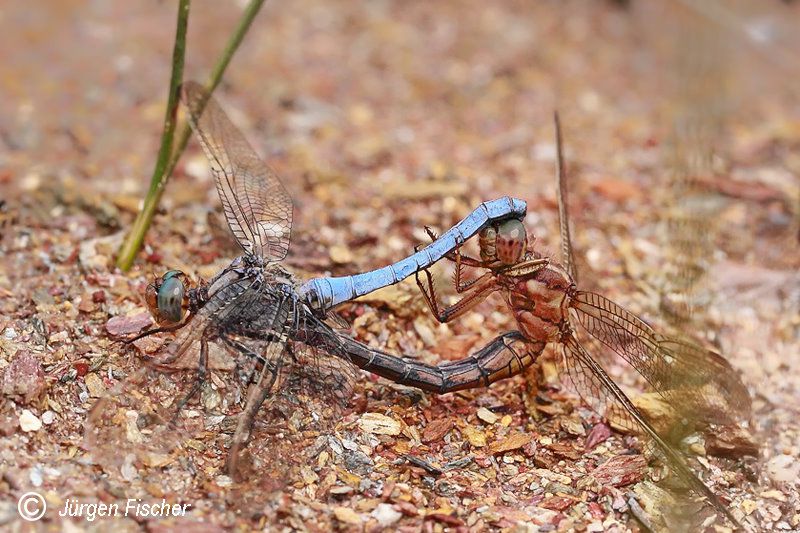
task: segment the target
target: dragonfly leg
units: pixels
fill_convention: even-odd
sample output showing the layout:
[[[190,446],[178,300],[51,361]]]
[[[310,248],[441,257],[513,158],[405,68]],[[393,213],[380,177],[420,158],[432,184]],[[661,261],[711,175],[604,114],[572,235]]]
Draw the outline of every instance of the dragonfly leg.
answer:
[[[199,391],[206,379],[208,367],[208,344],[205,339],[201,339],[199,361],[195,381],[187,394],[178,402],[173,420],[174,421],[185,406]]]
[[[428,269],[424,269],[427,279],[427,290],[419,277],[419,272],[415,273],[415,279],[431,312],[437,319],[440,323],[445,323],[455,319],[484,300],[493,292],[499,289],[494,281],[493,274],[489,272],[478,278],[469,285],[470,293],[454,304],[443,309],[440,309],[433,281],[433,277]]]
[[[249,439],[251,430],[256,416],[265,400],[272,394],[281,372],[281,366],[279,361],[277,365],[264,365],[258,380],[250,388],[245,406],[239,416],[227,462],[227,470],[232,477],[239,478],[237,466],[241,450]]]
[[[549,264],[549,259],[545,258],[538,259],[530,259],[522,262],[502,271],[503,274],[514,277],[517,276],[529,275],[548,266]]]
[[[473,259],[461,254],[460,248],[457,248],[454,252],[455,271],[454,276],[454,286],[457,293],[461,294],[465,292],[477,283],[482,277],[475,278],[471,280],[463,280],[462,276],[464,271],[463,268],[465,264],[468,266],[476,266],[463,262],[468,259],[471,260]]]
[[[225,335],[220,335],[219,338],[227,345],[231,348],[239,352],[247,357],[257,361],[261,365],[266,365],[271,372],[275,371],[275,367],[264,359],[264,357],[254,352],[246,346],[239,342]]]
[[[124,339],[122,342],[126,344],[130,344],[139,339],[158,333],[174,331],[180,329],[188,324],[188,315],[185,320],[176,324],[169,326],[157,327],[146,330],[129,339]]]
[[[476,268],[487,268],[494,265],[496,261],[484,261],[473,258],[461,252],[461,245],[453,250],[445,254],[445,258],[455,263],[454,286],[458,294],[465,292],[477,282],[481,278],[477,278],[470,280],[463,281],[464,266]],[[434,243],[438,236],[426,225],[425,230]],[[418,251],[418,245],[414,252]]]
[[[464,292],[477,282],[479,278],[466,281],[462,281],[463,269],[463,265],[472,266],[479,266],[471,264],[469,261],[475,261],[474,259],[461,255],[460,248],[456,248],[455,250],[446,254],[446,258],[456,263],[456,267],[454,277],[454,286],[459,294]],[[427,268],[424,268],[425,272],[428,279],[428,283],[432,297],[435,300],[432,277]],[[425,229],[435,241],[436,235],[426,225]],[[419,271],[415,271],[415,279],[422,290],[419,279]],[[414,248],[415,252],[419,251],[419,245]]]
[[[456,261],[457,254],[460,254],[462,262],[467,266],[483,268],[487,267],[491,262],[486,262],[460,253],[460,245],[455,250],[445,253],[444,257],[451,261]],[[423,227],[431,240],[433,243],[438,239],[438,235],[428,226]],[[414,247],[415,252],[419,251],[419,245]]]

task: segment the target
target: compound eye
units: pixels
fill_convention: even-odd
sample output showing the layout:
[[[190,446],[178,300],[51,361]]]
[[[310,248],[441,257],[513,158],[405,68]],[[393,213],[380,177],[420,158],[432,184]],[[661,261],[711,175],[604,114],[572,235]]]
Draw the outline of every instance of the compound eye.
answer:
[[[496,251],[497,257],[503,264],[514,264],[520,261],[523,257],[527,247],[527,237],[526,230],[522,222],[516,219],[511,219],[501,223],[498,227],[496,241]]]
[[[183,305],[185,294],[185,288],[178,271],[170,271],[163,276],[161,284],[157,289],[157,303],[158,315],[164,322],[177,323],[182,320],[184,312]]]

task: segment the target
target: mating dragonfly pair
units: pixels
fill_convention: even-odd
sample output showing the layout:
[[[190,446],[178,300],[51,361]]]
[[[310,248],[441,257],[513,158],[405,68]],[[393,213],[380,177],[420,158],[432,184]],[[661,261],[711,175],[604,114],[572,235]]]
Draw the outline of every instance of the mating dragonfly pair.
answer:
[[[486,202],[438,238],[428,229],[433,242],[400,262],[370,272],[339,278],[318,278],[302,284],[280,264],[288,252],[292,220],[292,201],[274,172],[261,161],[215,100],[198,83],[185,83],[182,93],[191,124],[210,162],[226,219],[244,253],[208,282],[193,286],[185,273],[171,270],[147,288],[146,301],[158,325],[132,340],[160,332],[177,331],[167,348],[92,409],[87,426],[87,438],[102,460],[109,461],[129,478],[137,476],[137,468],[168,465],[176,445],[191,446],[202,452],[188,470],[195,471],[226,452],[228,472],[237,477],[260,476],[266,463],[289,459],[294,450],[275,444],[292,435],[333,423],[350,398],[358,367],[400,384],[440,393],[484,386],[517,374],[534,363],[549,343],[559,346],[564,369],[589,406],[618,405],[627,424],[647,435],[679,476],[733,522],[737,521],[713,493],[688,467],[679,452],[664,439],[578,339],[585,332],[624,359],[685,418],[714,423],[733,423],[749,414],[749,395],[736,374],[723,358],[688,341],[661,336],[638,318],[599,294],[578,290],[571,251],[560,128],[556,117],[558,157],[557,173],[562,252],[561,264],[535,250],[522,222],[527,208],[523,200],[507,198]],[[333,327],[330,312],[335,306],[404,279],[413,274],[433,315],[441,322],[453,321],[495,292],[501,293],[519,328],[499,336],[473,354],[456,361],[432,365],[389,354],[359,342]],[[464,297],[449,308],[439,305],[429,267],[444,258],[455,263],[455,290]],[[478,234],[480,258],[465,256],[461,246]],[[482,275],[466,280],[465,268],[482,270]]]

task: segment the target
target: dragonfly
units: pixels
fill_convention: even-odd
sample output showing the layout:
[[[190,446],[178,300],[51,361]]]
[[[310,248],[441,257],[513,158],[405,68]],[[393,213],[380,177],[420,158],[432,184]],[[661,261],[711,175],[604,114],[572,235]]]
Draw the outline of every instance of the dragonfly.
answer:
[[[209,281],[194,282],[186,273],[172,269],[146,287],[145,300],[156,325],[126,341],[131,343],[158,333],[175,332],[175,339],[94,406],[87,420],[86,441],[99,463],[128,480],[138,477],[143,466],[160,468],[172,463],[174,450],[187,446],[204,451],[188,471],[222,462],[219,455],[228,450],[224,470],[237,479],[263,475],[266,466],[295,458],[290,438],[330,424],[347,404],[359,367],[397,382],[427,384],[420,376],[438,375],[442,381],[450,380],[458,368],[438,368],[392,356],[371,353],[369,348],[336,329],[329,312],[334,306],[406,278],[419,269],[431,265],[491,223],[525,214],[526,202],[508,197],[483,203],[430,246],[398,262],[370,272],[335,278],[316,278],[303,283],[280,264],[289,252],[293,210],[292,200],[275,172],[261,160],[221,107],[199,83],[185,82],[181,92],[191,125],[211,165],[224,216],[243,253]]]
[[[750,397],[738,374],[722,356],[687,339],[667,336],[657,332],[642,319],[598,293],[580,290],[571,245],[570,227],[567,212],[567,184],[559,116],[555,113],[557,194],[562,259],[560,263],[536,250],[521,218],[511,218],[487,225],[478,235],[480,257],[465,255],[459,247],[444,256],[455,264],[454,285],[460,299],[452,305],[443,308],[435,291],[434,277],[428,268],[414,274],[429,310],[439,322],[446,323],[457,319],[495,293],[500,293],[518,325],[518,330],[500,336],[470,359],[471,365],[463,363],[465,380],[485,386],[523,371],[539,358],[547,345],[555,345],[560,355],[560,364],[585,402],[602,415],[601,407],[616,406],[623,425],[647,435],[670,466],[689,487],[704,497],[734,525],[740,524],[714,493],[687,465],[683,457],[653,425],[605,370],[599,359],[589,351],[592,346],[604,347],[633,367],[679,414],[681,419],[720,424],[731,424],[749,418]],[[483,274],[465,279],[465,268],[477,269]],[[433,240],[436,235],[426,228]]]

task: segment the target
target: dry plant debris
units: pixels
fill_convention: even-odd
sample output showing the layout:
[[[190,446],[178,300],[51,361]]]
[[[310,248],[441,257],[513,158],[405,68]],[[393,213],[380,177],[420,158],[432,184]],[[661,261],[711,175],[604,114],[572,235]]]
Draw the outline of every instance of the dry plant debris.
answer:
[[[147,282],[170,267],[208,278],[236,253],[210,210],[218,203],[201,154],[191,148],[165,196],[164,204],[133,271],[124,274],[108,266],[143,192],[159,132],[173,5],[10,3],[1,17],[0,48],[14,51],[0,69],[0,187],[0,524],[17,527],[16,498],[27,489],[43,493],[51,509],[62,508],[69,497],[88,502],[115,502],[133,491],[193,506],[187,518],[114,521],[115,529],[247,529],[451,531],[635,531],[665,515],[659,469],[638,441],[592,413],[543,360],[538,372],[484,389],[437,397],[395,387],[364,373],[347,413],[329,435],[311,435],[300,445],[314,454],[283,454],[297,475],[274,483],[268,499],[253,497],[271,486],[241,487],[227,476],[209,434],[178,454],[122,467],[129,484],[111,484],[102,468],[87,461],[82,423],[94,402],[161,348],[164,339],[143,339],[129,350],[113,339],[149,324],[142,297]],[[559,106],[568,139],[573,229],[583,281],[656,323],[660,322],[659,273],[669,259],[660,239],[670,111],[672,58],[663,48],[675,39],[678,15],[634,2],[627,11],[610,2],[556,4],[431,2],[360,4],[303,0],[266,6],[220,95],[242,114],[235,117],[286,183],[297,205],[289,267],[302,276],[359,272],[398,259],[426,238],[422,227],[447,228],[481,201],[509,194],[529,201],[528,227],[543,246],[558,250],[550,111]],[[715,345],[740,369],[754,397],[754,416],[749,433],[734,429],[692,436],[682,443],[706,469],[705,480],[747,526],[760,530],[800,531],[800,424],[798,194],[800,131],[796,90],[784,83],[786,72],[740,42],[736,61],[725,64],[731,90],[713,176],[702,183],[718,207],[705,289],[710,301],[691,326]],[[492,299],[454,325],[439,325],[429,318],[411,280],[342,308],[355,336],[377,347],[431,362],[458,359],[513,324]],[[196,1],[189,51],[190,77],[202,78],[237,15],[235,5]],[[170,478],[162,485],[142,483],[148,471],[191,464],[195,475]],[[622,366],[614,371],[625,385],[640,386]]]

